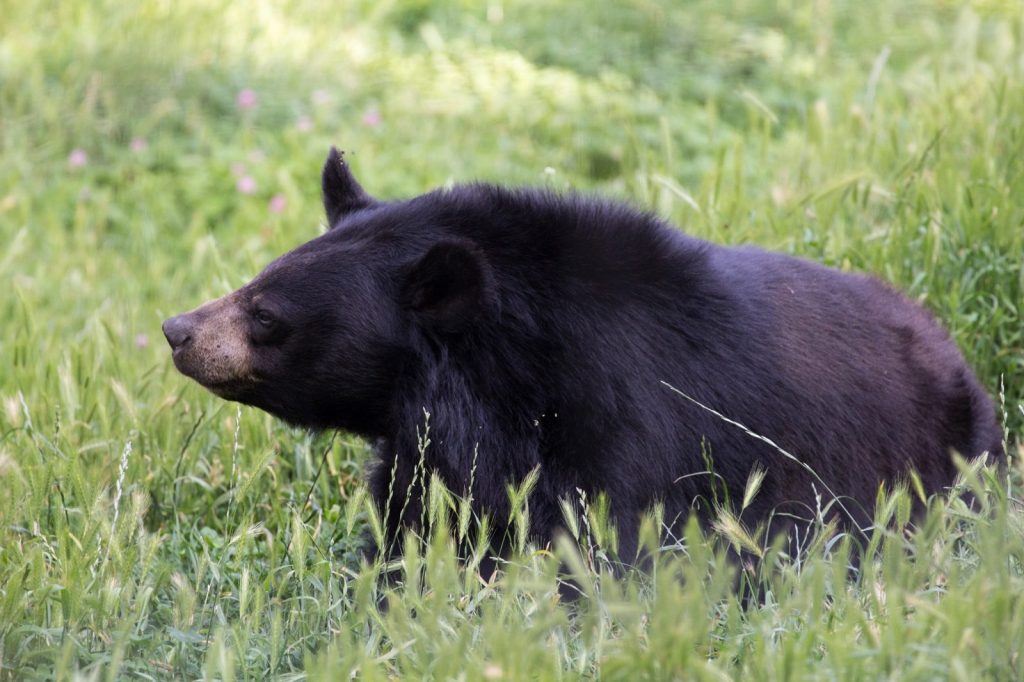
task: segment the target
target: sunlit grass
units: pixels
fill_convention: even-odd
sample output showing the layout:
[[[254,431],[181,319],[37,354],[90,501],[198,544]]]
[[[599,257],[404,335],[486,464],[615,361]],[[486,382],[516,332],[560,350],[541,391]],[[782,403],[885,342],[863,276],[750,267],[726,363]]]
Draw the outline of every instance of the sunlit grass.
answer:
[[[1024,423],[1024,203],[1023,9],[1017,3],[821,2],[792,7],[754,0],[729,3],[459,3],[458,9],[404,0],[379,3],[62,3],[44,10],[32,3],[0,3],[0,416],[0,679],[240,678],[307,675],[315,679],[519,678],[1020,678],[1024,635],[1024,515],[1020,507],[1020,437]],[[483,582],[476,570],[483,549],[447,540],[473,536],[468,504],[433,486],[428,510],[436,532],[405,540],[405,558],[384,581],[385,566],[363,564],[361,550],[376,524],[362,484],[367,445],[345,434],[307,434],[208,395],[173,372],[159,327],[162,318],[237,287],[272,258],[320,230],[318,167],[332,142],[347,150],[366,189],[383,197],[410,195],[447,182],[480,179],[599,191],[652,209],[697,235],[728,243],[755,242],[848,269],[876,272],[923,302],[947,325],[992,395],[999,395],[1013,461],[1009,475],[982,469],[964,473],[978,505],[935,499],[913,534],[878,530],[865,539],[871,557],[850,570],[854,539],[824,528],[790,555],[726,513],[709,536],[693,525],[680,538],[661,538],[656,512],[644,523],[651,570],[617,576],[606,548],[614,541],[599,499],[566,500],[572,535],[551,547],[531,546],[523,535],[495,581]],[[909,512],[913,489],[882,498],[878,528],[897,528]],[[764,557],[740,578],[727,550],[737,546]],[[580,596],[568,607],[561,599],[567,578]],[[518,496],[520,527],[529,498]]]

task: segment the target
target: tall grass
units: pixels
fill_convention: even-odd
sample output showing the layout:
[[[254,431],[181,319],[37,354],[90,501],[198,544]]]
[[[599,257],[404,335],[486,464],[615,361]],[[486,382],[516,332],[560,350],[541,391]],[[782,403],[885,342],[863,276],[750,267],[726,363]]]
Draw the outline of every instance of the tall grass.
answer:
[[[1019,441],[1024,425],[1024,206],[1023,9],[1012,2],[726,3],[461,3],[443,6],[409,0],[334,5],[310,2],[0,3],[0,377],[0,679],[239,678],[678,678],[1021,678],[1023,540]],[[395,581],[359,558],[375,520],[361,480],[368,447],[350,435],[295,432],[257,411],[223,403],[175,374],[158,330],[162,318],[238,286],[277,254],[318,233],[318,165],[331,142],[351,151],[358,176],[375,195],[403,197],[449,181],[481,179],[600,191],[653,209],[695,234],[728,243],[751,241],[890,279],[930,308],[946,324],[1005,413],[1011,471],[966,470],[977,506],[937,498],[909,534],[894,532],[909,511],[912,489],[883,497],[868,560],[849,570],[850,539],[823,531],[789,554],[725,516],[715,530],[663,541],[655,512],[644,526],[652,570],[617,577],[604,550],[611,536],[599,500],[572,500],[575,535],[547,548],[522,544],[491,583],[475,570],[480,549],[457,550],[448,538],[472,527],[467,504],[432,486],[432,534],[408,538]],[[740,582],[728,547],[752,543],[764,559]],[[568,607],[559,599],[562,568],[582,594]],[[752,599],[735,590],[737,581],[757,591]]]

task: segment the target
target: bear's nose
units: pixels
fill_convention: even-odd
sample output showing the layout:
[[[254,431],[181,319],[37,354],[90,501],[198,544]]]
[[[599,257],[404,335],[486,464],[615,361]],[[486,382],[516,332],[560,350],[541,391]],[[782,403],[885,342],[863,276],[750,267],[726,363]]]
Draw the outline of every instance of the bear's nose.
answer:
[[[173,351],[182,347],[191,340],[193,331],[193,325],[192,321],[187,314],[171,317],[163,323],[162,328],[164,334]]]

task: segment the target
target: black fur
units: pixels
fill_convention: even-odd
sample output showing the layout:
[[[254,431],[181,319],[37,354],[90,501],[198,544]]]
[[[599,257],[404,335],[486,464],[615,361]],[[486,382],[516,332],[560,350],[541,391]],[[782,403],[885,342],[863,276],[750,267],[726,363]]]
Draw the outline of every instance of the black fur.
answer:
[[[818,492],[827,504],[830,490],[840,496],[854,523],[868,525],[879,483],[899,480],[915,468],[929,494],[950,485],[956,473],[951,453],[1003,455],[994,408],[948,336],[925,311],[877,280],[750,247],[727,248],[692,238],[648,214],[599,199],[482,185],[457,186],[401,202],[382,203],[367,197],[333,150],[324,169],[324,199],[332,230],[276,260],[242,292],[273,308],[280,334],[273,342],[255,346],[258,384],[239,398],[302,426],[349,429],[373,441],[380,460],[370,473],[370,489],[381,508],[389,539],[421,518],[415,498],[399,517],[418,457],[417,432],[429,411],[431,438],[425,461],[455,493],[469,493],[471,467],[475,508],[503,524],[509,511],[506,487],[539,466],[541,475],[529,503],[533,537],[548,540],[563,521],[558,499],[607,492],[620,537],[620,556],[636,555],[638,517],[656,502],[663,502],[668,520],[706,514],[716,479],[736,501],[754,465],[768,470],[760,493],[741,519],[752,525],[775,513],[810,516]],[[817,474],[669,389],[663,382],[784,447]],[[710,454],[714,476],[708,474],[703,451]]]
[[[334,226],[344,215],[353,211],[369,207],[376,202],[366,193],[352,175],[349,166],[345,163],[342,152],[332,147],[322,171],[322,187],[324,204],[329,226]]]

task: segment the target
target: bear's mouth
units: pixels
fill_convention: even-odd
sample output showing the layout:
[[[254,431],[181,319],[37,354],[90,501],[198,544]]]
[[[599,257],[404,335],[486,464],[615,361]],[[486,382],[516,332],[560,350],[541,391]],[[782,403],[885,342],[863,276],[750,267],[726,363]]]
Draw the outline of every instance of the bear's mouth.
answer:
[[[172,359],[177,370],[217,396],[227,400],[242,401],[251,394],[257,382],[253,377],[217,378],[211,377],[204,371],[204,367],[196,365],[184,349],[176,349],[172,354]]]
[[[254,382],[236,380],[209,382],[205,383],[197,380],[201,385],[212,393],[224,399],[240,402],[249,402],[253,394]]]

